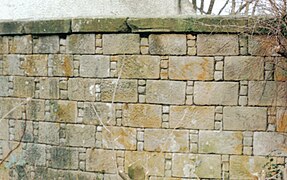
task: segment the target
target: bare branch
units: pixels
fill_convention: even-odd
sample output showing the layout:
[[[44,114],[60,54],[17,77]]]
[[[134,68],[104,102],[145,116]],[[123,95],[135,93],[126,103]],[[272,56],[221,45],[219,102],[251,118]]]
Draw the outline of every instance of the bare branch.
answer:
[[[201,0],[201,2],[199,10],[201,13],[202,14],[203,14],[204,8],[204,0]]]
[[[226,7],[229,2],[229,0],[226,0],[225,4],[223,6],[220,10],[218,14],[219,16],[222,12]]]
[[[231,10],[231,14],[234,15],[235,13],[236,1],[234,0],[232,0]]]
[[[211,0],[209,6],[207,13],[207,14],[211,14],[215,3],[215,0]]]

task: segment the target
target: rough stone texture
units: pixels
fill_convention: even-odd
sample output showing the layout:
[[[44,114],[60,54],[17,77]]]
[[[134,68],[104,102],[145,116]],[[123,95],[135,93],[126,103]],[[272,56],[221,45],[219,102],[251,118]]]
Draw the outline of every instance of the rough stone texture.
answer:
[[[189,146],[188,142],[189,136],[189,132],[186,130],[170,130],[160,129],[162,130],[156,129],[145,129],[144,134],[144,150],[149,151],[171,152],[188,152],[189,150]]]
[[[175,57],[170,57],[169,66],[169,75],[170,79],[181,80],[212,80],[213,78],[214,61],[213,58],[207,57],[185,57],[173,56]]]
[[[108,149],[112,149],[131,150],[136,150],[136,129],[134,128],[113,127],[108,127],[107,125],[107,129],[103,129],[102,136],[103,147]]]
[[[223,110],[223,121],[224,127],[223,125],[224,130],[247,130],[251,131],[262,130],[266,130],[267,122],[267,108],[253,107],[225,107]]]
[[[113,105],[110,103],[91,103],[85,102],[84,107],[83,123],[85,124],[102,125],[102,123],[105,125],[112,123],[115,119],[115,105]]]
[[[186,45],[187,39],[186,41],[186,36],[182,34],[151,34],[149,37],[150,48],[149,50],[151,54],[156,54],[163,55],[167,54],[172,55],[182,55],[186,54]]]
[[[33,142],[34,138],[33,140],[33,126],[31,121],[18,120],[15,122],[14,133],[14,140],[18,141],[22,140],[24,142]]]
[[[51,167],[57,169],[78,169],[78,152],[76,149],[61,147],[52,147],[50,148],[51,158],[51,164],[48,165]]]
[[[59,51],[59,45],[60,47],[59,41],[59,37],[57,36],[40,36],[35,40],[34,38],[33,43],[33,53],[58,53]]]
[[[188,154],[174,153],[172,157],[173,161],[172,162],[172,175],[178,177],[194,177],[198,176],[200,178],[220,178],[221,176],[221,157],[218,155],[204,155]]]
[[[38,142],[43,143],[45,143],[54,145],[58,145],[59,143],[59,132],[60,128],[58,124],[54,123],[49,123],[39,122],[39,135]]]
[[[66,125],[65,129],[66,131],[66,144],[70,146],[89,147],[94,147],[95,143],[95,130],[96,132],[95,126],[91,126],[85,125],[87,126],[81,125]]]
[[[272,36],[268,36],[262,35],[263,36],[257,35],[258,36],[254,35],[256,36],[249,36],[248,41],[248,50],[251,55],[262,56],[267,56],[278,55],[275,50],[277,45],[278,45],[277,42],[276,38]]]
[[[40,98],[49,99],[58,99],[59,97],[60,90],[59,89],[59,79],[57,78],[48,78],[44,77],[39,79],[39,94]]]
[[[109,57],[107,56],[89,55],[85,55],[80,57],[80,76],[83,77],[109,77],[110,65]]]
[[[86,167],[87,171],[94,171],[101,172],[103,171],[107,173],[116,173],[116,165],[115,161],[116,155],[112,150],[92,149],[88,149],[86,153],[86,160],[87,158]]]
[[[159,78],[160,70],[160,57],[158,56],[149,56],[145,55],[141,56],[135,56],[120,56],[118,57],[117,70],[119,72],[121,72],[121,78],[135,78],[142,79],[140,78],[151,79],[155,79]]]
[[[139,34],[104,34],[103,37],[103,54],[139,54],[140,50],[140,39]]]
[[[28,102],[28,105],[26,109],[26,113],[27,119],[32,120],[37,120],[41,121],[45,119],[44,112],[45,114],[45,104],[44,100],[33,100]]]
[[[76,54],[91,54],[95,53],[95,35],[93,34],[72,34],[67,37],[67,48],[66,46],[67,53]]]
[[[149,103],[154,103],[173,104],[184,104],[185,98],[185,91],[186,85],[184,82],[174,81],[162,81],[148,80],[146,86],[146,101]]]
[[[254,155],[269,156],[267,155],[278,156],[287,156],[286,147],[287,147],[286,144],[287,139],[286,134],[271,132],[255,132],[254,135],[254,141],[253,145],[254,151]]]
[[[275,74],[274,74],[276,82],[277,81],[287,81],[287,70],[286,72],[287,66],[287,62],[286,58],[278,58],[278,60],[275,65]]]
[[[0,121],[0,126],[2,130],[0,132],[0,140],[4,140],[8,141],[9,139],[9,123],[7,119],[4,119]]]
[[[224,80],[263,80],[264,78],[264,58],[259,57],[241,56],[237,56],[235,57],[225,57],[224,64]]]
[[[47,68],[48,62],[48,56],[46,55],[26,55],[23,63],[21,67],[23,68],[24,72],[27,76],[47,76],[48,70],[48,66]]]
[[[287,132],[287,112],[285,107],[281,108],[277,108],[276,117],[276,123],[277,131],[280,132]]]
[[[238,83],[232,82],[195,82],[194,89],[194,102],[195,104],[204,105],[237,105],[238,93]]]
[[[49,102],[49,108],[50,112],[49,117],[45,120],[48,121],[59,122],[72,123],[76,123],[77,115],[77,103],[73,101],[54,101],[54,100]]]
[[[199,107],[195,106],[171,106],[170,109],[170,120],[169,118],[170,123],[170,127],[172,128],[201,129],[213,129],[214,127],[214,107],[203,106]]]
[[[265,81],[250,81],[248,87],[248,93],[249,91],[248,98],[249,100],[248,104],[250,105],[269,106],[271,105],[276,106],[286,106],[287,90],[287,83],[285,82]]]
[[[22,117],[22,113],[21,108],[16,108],[14,111],[10,112],[14,107],[20,107],[22,100],[14,98],[4,98],[6,99],[0,98],[0,115],[1,119],[4,118],[20,119]]]
[[[16,76],[14,78],[14,88],[13,95],[17,97],[21,97],[26,98],[33,97],[35,92],[35,85],[34,78],[30,77]]]
[[[49,60],[51,61],[52,73],[53,76],[64,76],[68,77],[73,76],[73,57],[72,55],[58,54],[52,54],[54,55],[49,55]]]
[[[239,53],[238,35],[234,35],[214,34],[213,35],[207,34],[198,34],[197,37],[197,54],[201,56],[204,55],[238,55]]]
[[[124,126],[139,127],[147,127],[145,128],[152,127],[161,127],[161,106],[157,105],[139,104],[127,104],[123,106],[123,117],[122,122]]]
[[[21,55],[4,55],[3,58],[3,74],[6,75],[24,75],[24,72],[22,68],[21,70],[21,61],[19,60],[24,60],[24,57]]]
[[[8,81],[8,77],[4,76],[0,76],[0,85],[1,83],[0,90],[0,96],[7,96],[9,95],[9,91],[7,90],[9,90]]]
[[[10,53],[14,54],[15,53],[28,54],[32,53],[32,36],[30,35],[27,35],[23,36],[14,36],[14,37],[11,43],[10,49]]]
[[[210,153],[223,154],[241,154],[242,152],[243,144],[242,146],[243,136],[241,132],[233,132],[225,131],[227,132],[219,131],[200,131],[199,134],[199,153],[207,153],[212,154]]]
[[[27,148],[25,152],[24,153],[24,158],[26,162],[30,165],[35,166],[45,166],[46,164],[46,146],[41,144],[35,144],[29,143],[28,145],[27,143]]]
[[[69,100],[88,101],[95,101],[96,97],[96,91],[95,93],[96,87],[95,83],[99,82],[97,83],[101,82],[93,79],[74,78],[70,78],[68,81],[68,94]]]

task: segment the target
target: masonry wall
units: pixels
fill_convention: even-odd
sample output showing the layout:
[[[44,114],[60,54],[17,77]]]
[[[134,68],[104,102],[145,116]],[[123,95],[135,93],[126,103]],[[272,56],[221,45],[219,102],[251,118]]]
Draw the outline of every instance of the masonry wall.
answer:
[[[129,175],[132,179],[172,180],[198,178],[203,179],[252,179],[263,170],[269,167],[268,162],[284,167],[287,162],[287,116],[286,109],[287,87],[286,61],[273,52],[275,40],[266,36],[250,35],[241,32],[241,26],[220,28],[207,26],[200,27],[190,23],[191,19],[133,19],[83,19],[37,22],[12,22],[0,23],[0,101],[0,179],[112,179],[121,178]]]

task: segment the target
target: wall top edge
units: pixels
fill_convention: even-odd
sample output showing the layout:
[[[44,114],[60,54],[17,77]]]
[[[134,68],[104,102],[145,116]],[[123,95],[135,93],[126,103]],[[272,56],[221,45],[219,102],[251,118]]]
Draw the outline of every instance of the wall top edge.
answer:
[[[149,18],[140,18],[128,17],[114,18],[110,17],[96,18],[80,18],[62,19],[40,20],[2,21],[0,21],[0,35],[34,34],[56,34],[79,33],[115,33],[147,32],[161,32],[165,33],[169,32],[182,33],[234,33],[255,32],[259,29],[258,22],[267,17],[230,16],[189,16],[187,17],[171,17]]]

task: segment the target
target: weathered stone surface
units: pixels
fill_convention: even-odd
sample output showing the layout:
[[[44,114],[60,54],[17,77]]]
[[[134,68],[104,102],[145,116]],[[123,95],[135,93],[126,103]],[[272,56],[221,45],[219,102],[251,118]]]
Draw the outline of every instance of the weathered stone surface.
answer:
[[[223,128],[226,130],[247,130],[252,131],[261,130],[265,130],[267,125],[267,108],[255,107],[224,107],[223,110]]]
[[[239,57],[225,57],[224,64],[224,80],[263,80],[264,78],[264,58],[259,57],[241,56]]]
[[[194,177],[198,176],[200,178],[221,178],[221,159],[220,155],[202,155],[188,154],[174,153],[172,157],[172,176],[179,177]]]
[[[48,70],[48,56],[46,55],[26,55],[22,65],[21,68],[23,68],[24,72],[27,76],[47,76]]]
[[[103,34],[103,54],[139,54],[140,52],[140,38],[139,34]]]
[[[277,42],[276,38],[273,36],[261,35],[255,36],[257,35],[253,35],[248,37],[248,50],[251,55],[263,56],[267,56],[278,55],[275,50],[278,45]]]
[[[44,120],[45,116],[44,114],[45,112],[45,101],[43,100],[31,100],[33,101],[29,101],[26,107],[26,113],[27,119],[32,120],[40,120],[38,121]]]
[[[149,127],[161,127],[161,106],[159,105],[138,104],[137,104],[125,104],[123,107],[123,114],[122,123],[124,126],[139,127],[144,127],[148,128]]]
[[[101,172],[103,171],[107,173],[116,173],[117,171],[117,167],[115,162],[116,156],[115,151],[110,150],[94,149],[88,149],[86,153],[86,170],[89,171],[96,171]]]
[[[243,136],[241,132],[221,131],[199,131],[199,153],[205,153],[214,154],[212,153],[221,154],[241,154],[242,152],[242,146]]]
[[[136,102],[138,98],[137,95],[137,81],[135,80],[124,80],[126,79],[120,80],[115,79],[111,79],[109,80],[103,80],[101,84],[101,100],[104,101],[124,102]]]
[[[286,106],[287,90],[287,82],[283,82],[265,81],[250,81],[248,87],[248,101],[249,99],[248,104],[251,105],[268,106],[272,105],[275,106]]]
[[[80,57],[80,76],[83,77],[107,77],[109,76],[110,68],[110,58],[109,56],[91,55],[84,55]]]
[[[150,177],[150,180],[180,180],[183,178],[178,178],[164,177]]]
[[[50,114],[48,118],[46,121],[60,122],[71,123],[76,123],[77,113],[77,102],[73,101],[65,101],[57,100],[59,101],[54,100],[56,101],[50,101],[49,105],[50,107]]]
[[[26,162],[30,165],[35,166],[45,166],[46,164],[46,146],[41,144],[37,144],[29,143],[28,142],[26,150],[24,152],[24,158]]]
[[[50,149],[51,159],[51,163],[49,163],[49,167],[51,167],[57,169],[78,169],[78,152],[77,150],[72,148],[58,147],[51,147]]]
[[[182,34],[151,34],[149,37],[149,45],[150,43],[149,50],[151,54],[153,54],[166,55],[164,54],[177,55],[182,55],[186,54],[186,36]]]
[[[1,36],[3,34],[22,34],[23,32],[23,30],[24,22],[18,21],[10,21],[8,22],[1,22],[0,25],[0,32]]]
[[[194,89],[194,102],[195,104],[204,105],[237,105],[238,93],[238,83],[234,82],[195,82]]]
[[[258,155],[269,156],[269,155],[276,156],[287,156],[287,152],[286,150],[287,146],[286,144],[287,138],[286,134],[282,133],[268,132],[255,132],[254,134],[254,138],[253,147],[254,155]]]
[[[0,120],[1,118],[0,125],[1,129],[0,134],[0,140],[4,140],[8,141],[9,139],[9,123],[7,119],[2,119],[2,116],[0,116],[1,117]]]
[[[278,132],[287,132],[287,111],[285,107],[279,108],[280,107],[276,108],[277,112],[276,113],[276,127]]]
[[[66,144],[70,146],[91,147],[94,147],[95,145],[95,136],[96,128],[95,126],[87,125],[74,125],[68,124],[70,125],[66,125],[65,130],[66,128]]]
[[[21,70],[21,61],[25,60],[23,55],[4,55],[3,58],[3,74],[6,75],[24,75],[24,72],[22,68]]]
[[[105,125],[107,125],[115,121],[115,104],[114,106],[110,103],[91,103],[85,102],[84,107],[83,123],[85,124],[102,125],[102,123]]]
[[[189,150],[189,131],[185,130],[177,130],[157,129],[145,129],[144,134],[144,150],[149,151],[171,152],[188,152]]]
[[[163,153],[145,152],[138,152],[126,151],[125,156],[125,165],[124,163],[125,172],[128,173],[128,168],[134,166],[143,167],[147,176],[150,175],[159,176],[163,176],[164,174],[164,155]]]
[[[53,55],[49,55],[49,62],[51,62],[52,63],[48,65],[51,67],[52,67],[52,75],[55,76],[64,76],[69,77],[73,76],[73,56],[71,55],[59,54],[55,54]]]
[[[69,100],[89,101],[95,101],[96,97],[96,85],[94,85],[98,82],[99,83],[100,81],[95,80],[91,79],[75,78],[70,78],[68,81],[68,94]]]
[[[55,123],[39,122],[39,133],[38,142],[43,143],[55,145],[58,145],[59,143],[59,133],[60,127],[59,125]]]
[[[0,96],[8,96],[9,94],[9,90],[8,77],[6,76],[0,76]]]
[[[36,38],[38,39],[33,39],[33,53],[58,53],[59,51],[60,44],[59,43],[59,36],[40,36]]]
[[[275,74],[274,74],[276,82],[277,81],[287,81],[287,59],[285,58],[278,58],[278,60],[275,65]]]
[[[133,56],[118,56],[117,71],[122,73],[121,74],[121,78],[135,78],[142,79],[140,78],[149,79],[155,79],[159,78],[160,70],[160,57],[158,56],[149,56],[145,55],[139,56],[140,55],[135,55]]]
[[[172,104],[184,104],[185,102],[185,94],[186,84],[185,82],[173,81],[162,81],[148,80],[146,84],[146,101],[149,103],[153,103]]]
[[[78,54],[94,54],[95,52],[95,35],[93,34],[74,34],[67,36],[67,45],[66,47],[67,53]]]
[[[194,56],[185,57],[173,56],[175,57],[170,57],[169,66],[169,77],[170,79],[183,80],[212,80],[213,78],[214,61],[213,58],[207,57],[192,57]]]
[[[6,166],[1,166],[0,168],[0,172],[1,178],[5,179],[9,179],[10,175],[9,176],[10,169],[5,167]]]
[[[58,20],[47,20],[31,21],[23,22],[24,24],[23,28],[24,28],[25,33],[30,34],[51,34],[62,33],[66,33],[70,32],[70,28],[71,20],[67,19],[62,19]]]
[[[230,159],[230,179],[256,179],[255,173],[260,173],[262,170],[264,165],[267,163],[268,159],[264,157],[254,156],[231,156]]]
[[[202,129],[213,129],[214,127],[214,107],[210,107],[206,106],[206,107],[202,106],[198,107],[194,106],[171,106],[170,109],[170,118],[169,120],[171,129],[172,128],[181,128]]]
[[[0,54],[8,54],[9,52],[9,41],[8,37],[4,36],[0,36]],[[1,22],[0,24],[0,30],[1,28]],[[1,35],[1,31],[0,33]]]
[[[239,53],[239,44],[238,37],[237,35],[219,34],[198,34],[197,37],[197,54],[200,55],[238,55]]]
[[[15,76],[14,79],[14,88],[13,95],[16,97],[22,97],[26,98],[30,97],[34,97],[35,89],[35,85],[34,78],[30,77]]]
[[[59,89],[59,79],[57,78],[50,78],[44,77],[39,79],[39,96],[40,98],[49,99],[58,99],[59,97],[60,90]]]
[[[20,107],[22,102],[22,100],[14,98],[0,98],[0,119],[5,118],[9,119],[7,118],[20,119],[22,116],[22,112]],[[11,112],[9,111],[14,108],[16,109]]]
[[[109,149],[113,149],[132,150],[136,150],[136,142],[137,144],[136,137],[136,133],[137,133],[135,128],[131,128],[117,127],[107,126],[107,129],[103,129],[102,136],[103,147]],[[110,132],[107,131],[109,130]]]
[[[34,139],[33,134],[33,125],[31,121],[20,120],[16,120],[15,122],[14,133],[14,140],[18,141],[29,142],[33,142]]]
[[[22,36],[14,36],[11,42],[10,51],[11,54],[16,53],[27,54],[31,54],[32,52],[32,36],[30,35],[24,35]]]

